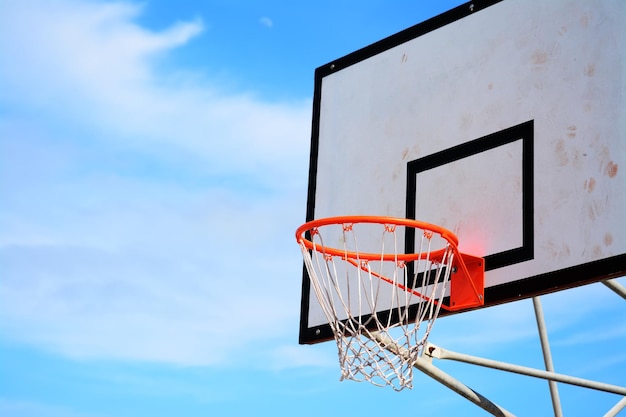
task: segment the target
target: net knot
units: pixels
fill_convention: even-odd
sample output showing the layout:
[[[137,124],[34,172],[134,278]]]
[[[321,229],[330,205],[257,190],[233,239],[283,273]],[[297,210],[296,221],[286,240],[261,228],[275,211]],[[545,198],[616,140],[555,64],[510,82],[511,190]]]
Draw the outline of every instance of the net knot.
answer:
[[[342,225],[343,229],[344,232],[348,232],[353,230],[353,224],[351,223],[347,223],[349,224],[344,224]]]

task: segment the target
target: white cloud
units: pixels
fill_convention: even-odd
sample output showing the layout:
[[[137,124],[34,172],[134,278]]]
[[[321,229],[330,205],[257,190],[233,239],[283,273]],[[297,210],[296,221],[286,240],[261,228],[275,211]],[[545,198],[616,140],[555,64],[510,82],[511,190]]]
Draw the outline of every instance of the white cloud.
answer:
[[[164,73],[158,70],[158,57],[198,36],[205,29],[201,21],[179,22],[161,32],[150,31],[135,24],[133,20],[141,11],[140,7],[125,3],[104,4],[57,0],[51,3],[10,2],[3,6],[0,46],[5,62],[0,69],[0,85],[5,101],[26,107],[45,120],[89,130],[94,140],[103,138],[120,146],[134,146],[157,153],[179,152],[202,156],[209,172],[260,172],[277,170],[279,161],[287,172],[297,166],[289,156],[306,156],[308,131],[310,123],[310,104],[308,99],[297,103],[266,103],[256,100],[251,92],[226,95],[218,86],[201,80],[207,76],[189,74],[184,71]]]
[[[273,351],[272,358],[272,364],[275,369],[279,370],[296,366],[306,366],[326,368],[335,368],[339,369],[336,346],[334,342],[330,341],[323,349],[321,346],[303,346],[285,345],[279,346]]]
[[[265,26],[269,28],[271,28],[273,25],[273,21],[268,17],[261,17],[260,19],[260,23]]]
[[[304,216],[310,100],[294,103],[264,103],[250,93],[227,94],[201,74],[165,70],[158,64],[170,50],[191,41],[205,29],[201,20],[177,23],[158,33],[134,23],[142,8],[130,3],[94,3],[71,0],[46,2],[14,1],[0,5],[0,53],[5,64],[0,65],[0,151],[0,190],[4,204],[0,208],[0,262],[4,266],[0,288],[0,328],[5,337],[46,347],[73,357],[133,359],[188,364],[211,364],[228,362],[259,341],[296,336],[301,265],[293,231]]]
[[[3,2],[2,49],[14,59],[3,65],[3,71],[15,81],[32,81],[36,83],[35,87],[41,87],[45,78],[51,86],[66,83],[84,90],[104,92],[113,86],[137,88],[143,85],[137,83],[150,81],[152,74],[148,60],[186,43],[203,31],[204,27],[200,19],[190,22],[177,22],[162,32],[152,32],[137,25],[132,21],[141,14],[142,8],[136,4],[126,3],[103,3],[63,0],[40,2],[26,0]]]
[[[0,415],[15,417],[92,417],[101,416],[101,414],[97,414],[81,412],[77,412],[68,408],[32,402],[22,401],[16,401],[0,398]]]
[[[3,324],[9,334],[78,357],[108,357],[181,363],[209,364],[228,361],[237,350],[260,341],[292,334],[295,343],[297,324],[300,262],[290,228],[296,223],[288,196],[265,201],[244,199],[224,191],[190,192],[172,187],[118,180],[108,182],[79,181],[56,199],[46,199],[46,214],[37,213],[24,217],[17,216],[25,226],[12,225],[0,253],[5,274],[0,289],[3,316],[12,318]],[[96,201],[90,202],[80,196],[89,196],[89,187],[99,186]],[[28,231],[41,238],[34,240]]]

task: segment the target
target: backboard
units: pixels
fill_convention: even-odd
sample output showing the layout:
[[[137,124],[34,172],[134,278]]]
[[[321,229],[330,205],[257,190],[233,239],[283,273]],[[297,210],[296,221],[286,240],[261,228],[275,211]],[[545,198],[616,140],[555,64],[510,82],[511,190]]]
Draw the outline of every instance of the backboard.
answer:
[[[331,216],[366,215],[406,217],[440,225],[457,234],[460,251],[485,258],[485,307],[626,275],[626,53],[626,1],[558,0],[543,2],[505,1],[472,1],[316,69],[315,80],[307,221]],[[301,315],[300,343],[313,343],[329,340],[333,335],[304,274]],[[414,245],[411,236],[403,237],[407,251]]]

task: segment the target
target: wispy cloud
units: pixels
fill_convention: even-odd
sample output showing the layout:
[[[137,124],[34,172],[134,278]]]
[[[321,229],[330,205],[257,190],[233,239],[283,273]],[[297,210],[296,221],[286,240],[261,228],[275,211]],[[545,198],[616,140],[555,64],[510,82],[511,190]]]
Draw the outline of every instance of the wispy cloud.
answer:
[[[43,346],[73,357],[99,357],[207,364],[231,360],[238,350],[253,342],[295,333],[294,318],[298,313],[300,259],[291,232],[302,218],[310,119],[308,98],[296,103],[266,103],[256,98],[253,92],[228,94],[203,74],[190,74],[185,69],[165,71],[160,64],[170,50],[190,42],[205,30],[201,20],[174,23],[164,31],[154,32],[135,23],[142,7],[126,3],[103,4],[61,0],[52,2],[4,2],[0,14],[0,54],[7,65],[0,66],[0,106],[0,144],[2,155],[0,182],[3,203],[0,213],[0,261],[3,266],[3,279],[0,283],[0,326],[6,337]]]
[[[279,370],[295,366],[306,366],[328,368],[339,368],[337,357],[336,346],[332,341],[329,344],[322,349],[321,347],[300,347],[292,345],[282,345],[277,347],[273,352],[272,363],[274,368]]]
[[[46,405],[32,402],[20,401],[16,401],[0,398],[0,414],[5,416],[20,417],[95,417],[100,416],[92,413],[87,414],[83,412],[76,412],[67,408],[45,404]]]
[[[268,17],[261,17],[259,21],[260,21],[261,24],[269,28],[271,28],[273,25],[273,21]]]

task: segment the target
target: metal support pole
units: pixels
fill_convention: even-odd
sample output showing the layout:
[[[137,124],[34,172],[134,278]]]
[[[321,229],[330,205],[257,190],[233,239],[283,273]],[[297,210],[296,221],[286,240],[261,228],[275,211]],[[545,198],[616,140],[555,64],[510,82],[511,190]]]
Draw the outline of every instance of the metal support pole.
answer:
[[[611,280],[606,280],[602,281],[603,284],[612,290],[626,300],[626,288],[614,279]],[[606,413],[604,417],[615,417],[622,409],[626,408],[626,395],[613,407]]]
[[[424,373],[475,404],[489,413],[494,416],[501,417],[514,417],[514,415],[491,401],[433,365],[429,361],[419,356],[413,366]]]
[[[626,299],[626,288],[614,279],[610,280],[606,280],[602,281],[603,284],[612,290],[623,298]]]
[[[554,368],[548,338],[540,297],[537,296],[532,298],[540,339],[544,361],[546,371],[554,372]],[[555,417],[563,417],[558,390],[557,383],[552,380],[548,381],[551,397]]]
[[[440,359],[448,359],[486,367],[505,371],[564,383],[598,390],[622,395],[626,395],[626,387],[618,386],[555,373],[517,365],[497,361],[446,350],[427,342],[425,349],[425,354]]]
[[[414,367],[480,407],[494,416],[501,417],[515,417],[513,414],[494,403],[438,368],[433,365],[427,360],[419,356],[414,364]],[[370,337],[379,343],[386,349],[399,356],[407,356],[408,352],[400,347],[389,338],[379,333],[373,333]]]
[[[615,417],[620,411],[626,407],[626,397],[624,397],[612,408],[606,413],[604,417]]]

